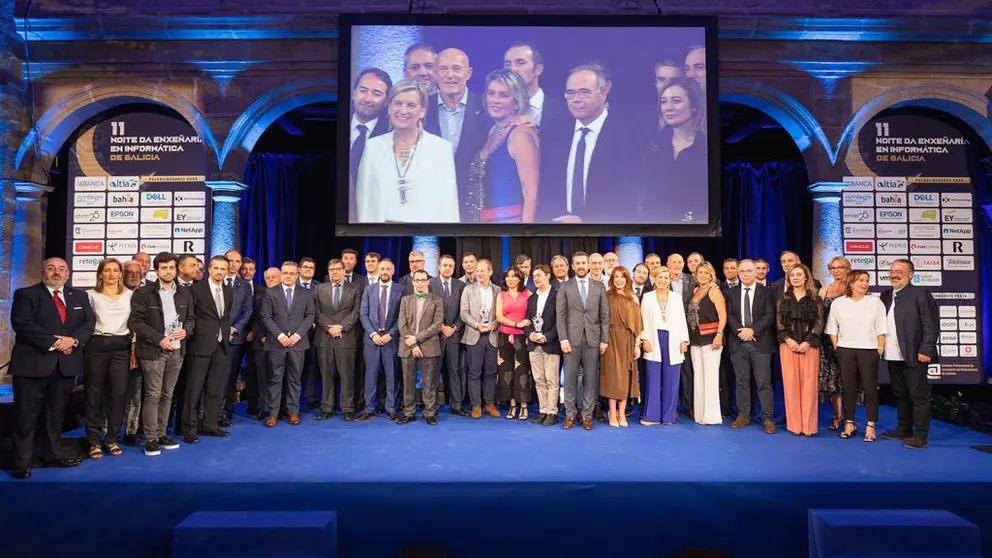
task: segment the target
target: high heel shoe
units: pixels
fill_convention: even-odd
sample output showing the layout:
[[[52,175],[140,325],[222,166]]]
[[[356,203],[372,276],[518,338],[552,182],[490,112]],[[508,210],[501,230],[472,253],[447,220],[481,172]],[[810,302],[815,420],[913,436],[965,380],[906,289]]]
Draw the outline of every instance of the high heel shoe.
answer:
[[[863,441],[868,443],[876,441],[876,433],[874,424],[866,424],[866,432]]]
[[[608,421],[610,427],[619,428],[620,425],[615,412],[611,410],[608,415]]]
[[[507,414],[505,418],[509,420],[512,420],[516,418],[517,406],[513,405],[511,405]]]
[[[840,437],[842,439],[850,439],[856,436],[858,431],[856,424],[851,432],[847,432],[845,426],[845,431],[841,432]],[[853,422],[849,422],[846,424],[854,424]]]
[[[832,424],[828,426],[828,430],[833,431],[839,431],[843,416],[833,416]]]

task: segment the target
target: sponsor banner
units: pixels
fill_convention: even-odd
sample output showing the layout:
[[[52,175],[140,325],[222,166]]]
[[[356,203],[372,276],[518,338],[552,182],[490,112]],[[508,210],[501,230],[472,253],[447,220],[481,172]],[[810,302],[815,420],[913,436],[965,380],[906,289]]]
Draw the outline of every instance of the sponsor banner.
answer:
[[[959,342],[965,344],[977,344],[978,340],[977,332],[958,332]]]
[[[875,195],[876,206],[881,207],[903,207],[907,205],[907,196],[905,192],[880,192]]]
[[[139,203],[139,196],[137,192],[109,192],[107,199],[108,206],[115,207],[136,207]]]
[[[202,238],[206,236],[206,228],[204,224],[200,223],[183,223],[179,224],[175,224],[172,229],[172,236],[176,238]]]
[[[100,207],[106,206],[106,192],[87,192],[75,192],[73,199],[73,204],[75,208]]]
[[[878,284],[886,286],[890,284],[890,274],[888,270],[878,270],[877,276]]]
[[[150,192],[146,191],[141,193],[141,206],[163,206],[167,207],[172,205],[173,193],[165,191],[156,191]]]
[[[903,254],[899,255],[879,255],[877,258],[877,269],[882,270],[889,270],[895,261],[901,259],[909,259],[906,255]]]
[[[941,229],[940,225],[934,224],[911,224],[909,227],[909,236],[914,238],[931,239],[937,239],[941,238]]]
[[[172,225],[168,223],[144,223],[140,225],[140,238],[170,238],[172,235]]]
[[[958,345],[940,345],[940,356],[943,358],[949,358],[958,357]]]
[[[912,223],[936,223],[940,222],[940,212],[938,209],[926,208],[910,208],[909,213],[909,221]]]
[[[974,241],[961,239],[961,240],[952,239],[952,240],[943,240],[943,250],[944,254],[953,255],[969,255],[974,254]]]
[[[84,176],[76,176],[74,179],[74,191],[78,192],[107,191],[107,176],[96,176],[92,177]]]
[[[845,192],[852,191],[867,191],[869,192],[874,190],[874,177],[856,177],[844,176],[843,181],[846,185]]]
[[[960,357],[965,358],[977,358],[978,354],[978,350],[977,345],[959,345],[959,351]]]
[[[205,208],[189,207],[185,207],[181,208],[177,207],[174,210],[174,222],[205,222],[206,218],[206,212]]]
[[[939,337],[939,344],[957,344],[959,339],[958,332],[954,331],[941,331]]]
[[[860,192],[844,191],[842,197],[844,206],[853,208],[858,207],[873,207],[874,203],[874,195],[870,192]]]
[[[106,239],[136,238],[139,233],[139,227],[137,224],[129,223],[118,224],[108,223],[106,230]]]
[[[110,208],[107,213],[107,222],[112,223],[123,223],[121,222],[137,223],[139,214],[137,208]]]
[[[872,270],[876,268],[876,255],[871,255],[848,254],[844,256],[850,261],[851,269]]]
[[[908,226],[904,224],[877,224],[875,227],[877,232],[876,237],[880,239],[885,238],[898,238],[905,239],[908,235]]]
[[[103,258],[102,256],[73,256],[71,263],[74,274],[80,271],[96,271]]]
[[[910,207],[940,207],[940,195],[935,192],[911,192],[908,199]]]
[[[139,249],[151,255],[157,254],[161,252],[172,252],[172,241],[167,238],[165,239],[141,239],[139,243]]]
[[[973,197],[971,192],[945,192],[941,194],[940,202],[942,207],[969,208],[973,208]]]
[[[925,270],[932,271],[936,270],[938,271],[942,269],[942,260],[940,256],[933,255],[931,256],[915,256],[911,257],[911,261],[912,261],[916,270]]]
[[[875,191],[906,191],[906,186],[907,182],[905,177],[885,177],[879,176],[875,178]]]
[[[875,271],[865,271],[868,275],[869,279],[869,286],[874,286],[878,284],[877,281],[877,275]]]
[[[845,208],[843,211],[843,223],[870,223],[874,222],[874,217],[872,209],[868,208]]]
[[[877,242],[877,252],[880,254],[901,254],[905,255],[909,250],[909,241],[905,240],[885,240],[879,239]]]
[[[968,305],[963,305],[958,308],[959,316],[963,318],[977,318],[977,311],[976,306]]]
[[[875,242],[871,240],[850,240],[845,242],[845,253],[857,253],[862,254],[875,252]]]
[[[176,239],[173,243],[173,252],[178,254],[187,253],[197,253],[204,252],[205,242],[203,239]]]
[[[944,318],[956,318],[958,315],[958,311],[956,306],[946,305],[940,305],[939,308],[939,317]]]
[[[941,222],[946,223],[973,223],[972,209],[968,208],[955,208],[953,209],[943,209],[941,213]]]
[[[875,238],[876,229],[874,224],[864,224],[857,223],[853,224],[843,224],[843,236],[846,238]]]
[[[966,256],[953,256],[945,255],[943,258],[943,269],[950,271],[974,271],[976,268],[975,261],[975,257],[970,255]]]
[[[922,255],[941,254],[941,244],[939,240],[915,240],[909,242],[910,253],[914,255]]]
[[[958,326],[961,331],[977,331],[977,320],[972,318],[966,319],[967,318],[962,318],[958,320]]]
[[[168,222],[172,220],[172,208],[142,208],[140,213],[142,222]]]
[[[105,251],[105,245],[104,241],[94,241],[78,240],[72,242],[72,253],[75,255],[84,255],[103,254]]]
[[[881,223],[898,222],[907,222],[907,210],[904,208],[876,208],[876,221]]]
[[[207,194],[205,191],[178,191],[174,193],[174,200],[173,204],[176,206],[206,206]]]
[[[938,287],[942,286],[943,282],[942,272],[938,271],[919,271],[915,273],[913,283],[918,286],[927,287]]]
[[[75,288],[92,288],[96,286],[97,274],[94,272],[73,272],[71,276],[72,286]]]
[[[942,234],[943,238],[958,239],[975,239],[973,225],[942,225]]]
[[[107,178],[107,189],[110,191],[138,191],[140,186],[140,178],[137,176],[112,176]]]
[[[106,222],[106,210],[102,208],[77,208],[73,210],[72,218],[74,223],[86,224],[87,223],[102,223]]]
[[[73,226],[73,237],[79,239],[101,239],[105,238],[105,225],[101,224],[78,224]]]
[[[139,251],[138,246],[138,240],[134,239],[115,239],[106,241],[106,252],[108,255],[127,256],[131,256]]]
[[[939,320],[939,324],[941,331],[956,331],[958,328],[958,320],[953,318],[942,318]]]

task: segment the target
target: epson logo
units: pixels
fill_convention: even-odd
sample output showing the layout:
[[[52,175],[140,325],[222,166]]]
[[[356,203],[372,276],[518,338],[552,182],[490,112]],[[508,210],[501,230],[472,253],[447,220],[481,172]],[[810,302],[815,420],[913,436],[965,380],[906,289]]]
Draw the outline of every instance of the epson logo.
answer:
[[[936,193],[928,192],[915,192],[910,195],[909,206],[926,207],[939,207],[939,199]]]
[[[844,192],[842,197],[843,203],[845,207],[873,207],[874,197],[871,193],[853,192]]]
[[[126,208],[115,208],[109,210],[107,220],[111,222],[137,222],[138,218],[138,213],[136,209]]]
[[[906,222],[906,209],[877,209],[876,212],[877,221],[882,222]]]
[[[906,206],[906,195],[903,193],[878,193],[876,196],[876,204],[879,206]]]
[[[944,225],[942,229],[943,236],[946,238],[961,238],[972,239],[974,235],[973,225]]]

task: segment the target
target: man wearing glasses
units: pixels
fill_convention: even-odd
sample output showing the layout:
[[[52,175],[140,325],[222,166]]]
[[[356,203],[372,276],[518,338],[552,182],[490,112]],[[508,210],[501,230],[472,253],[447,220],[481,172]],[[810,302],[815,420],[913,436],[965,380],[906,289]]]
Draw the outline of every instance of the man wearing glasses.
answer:
[[[417,370],[419,364],[423,385],[424,416],[428,425],[436,425],[438,378],[436,360],[440,354],[440,333],[444,315],[444,305],[440,297],[429,292],[429,275],[422,269],[412,273],[414,289],[413,294],[405,296],[401,299],[398,324],[400,336],[398,355],[400,357],[403,379],[404,416],[396,424],[405,424],[416,420],[416,400]]]
[[[425,257],[423,253],[417,250],[414,250],[409,253],[408,260],[410,272],[399,280],[399,282],[404,288],[407,293],[412,293],[414,289],[413,280],[413,274],[417,272],[425,269]]]
[[[572,117],[567,125],[551,128],[547,142],[542,141],[541,186],[549,192],[546,196],[542,193],[539,214],[542,220],[563,223],[605,223],[616,222],[629,212],[625,200],[632,199],[630,195],[616,196],[615,185],[629,183],[617,173],[631,167],[628,163],[631,151],[626,139],[630,134],[615,119],[611,119],[607,101],[612,85],[600,65],[580,65],[570,71],[566,83],[565,99]]]

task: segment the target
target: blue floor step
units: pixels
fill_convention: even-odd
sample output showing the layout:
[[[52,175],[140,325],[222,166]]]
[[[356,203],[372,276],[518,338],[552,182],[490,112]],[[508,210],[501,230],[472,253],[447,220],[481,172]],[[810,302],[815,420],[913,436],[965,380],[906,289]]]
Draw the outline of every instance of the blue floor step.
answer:
[[[200,511],[190,515],[174,528],[172,540],[172,558],[211,558],[244,557],[290,558],[337,558],[337,521],[336,512],[330,511]]]
[[[808,523],[809,533],[809,557],[814,558],[980,558],[980,531],[977,526],[945,510],[861,510],[810,510]]]

